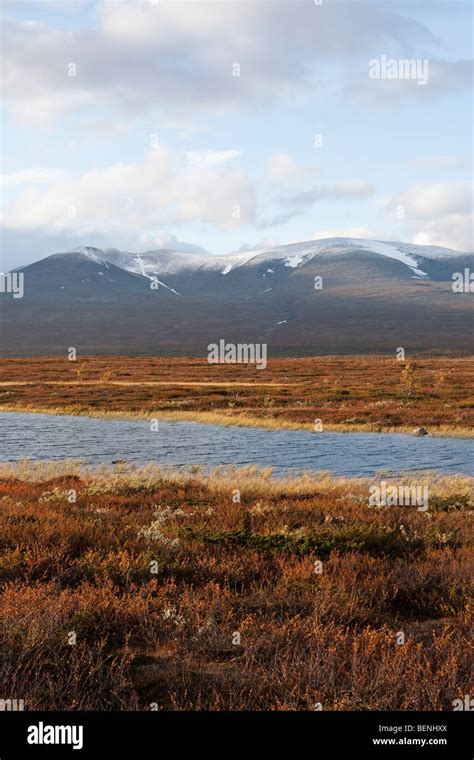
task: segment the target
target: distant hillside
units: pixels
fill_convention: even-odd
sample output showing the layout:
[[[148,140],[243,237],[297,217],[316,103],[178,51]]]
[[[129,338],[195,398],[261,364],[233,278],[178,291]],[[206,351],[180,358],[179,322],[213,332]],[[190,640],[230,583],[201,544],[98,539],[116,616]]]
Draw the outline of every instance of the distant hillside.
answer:
[[[15,271],[24,272],[24,297],[16,299],[10,294],[0,294],[2,356],[20,356],[64,353],[72,345],[83,354],[206,355],[208,344],[222,338],[232,342],[266,342],[270,356],[394,352],[399,345],[412,352],[473,352],[473,294],[452,292],[452,274],[468,268],[474,273],[474,255],[442,248],[352,239],[336,238],[298,243],[265,250],[218,256],[162,250],[138,254],[85,247],[53,255]]]

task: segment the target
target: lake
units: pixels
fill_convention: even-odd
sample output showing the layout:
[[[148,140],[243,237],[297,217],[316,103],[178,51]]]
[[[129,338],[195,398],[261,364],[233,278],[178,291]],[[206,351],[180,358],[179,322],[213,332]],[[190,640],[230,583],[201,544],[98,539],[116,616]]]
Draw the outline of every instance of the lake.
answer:
[[[128,420],[7,412],[0,412],[0,461],[12,462],[27,458],[39,460],[80,459],[91,465],[122,460],[137,464],[154,463],[179,466],[198,464],[213,467],[220,465],[255,465],[274,468],[275,474],[305,470],[312,471],[327,470],[342,476],[369,476],[381,471],[396,473],[407,471],[437,470],[444,473],[474,474],[473,439],[417,437],[403,434],[316,432],[216,426],[189,422],[159,422],[158,430],[152,432],[148,420]]]

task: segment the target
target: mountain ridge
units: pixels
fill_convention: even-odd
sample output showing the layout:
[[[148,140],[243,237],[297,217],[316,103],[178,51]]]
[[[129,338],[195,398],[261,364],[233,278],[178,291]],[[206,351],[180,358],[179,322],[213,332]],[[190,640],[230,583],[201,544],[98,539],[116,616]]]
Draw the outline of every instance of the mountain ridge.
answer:
[[[464,252],[440,246],[411,244],[398,242],[353,238],[338,237],[306,241],[222,254],[213,254],[204,252],[188,251],[184,252],[171,249],[153,249],[141,252],[130,252],[112,248],[101,249],[90,246],[79,246],[67,251],[51,255],[59,255],[80,252],[93,258],[100,254],[102,259],[111,263],[117,263],[113,260],[145,261],[151,257],[168,256],[187,264],[206,263],[211,269],[218,269],[221,264],[236,263],[240,265],[247,263],[254,259],[291,257],[293,251],[295,256],[337,255],[350,249],[356,249],[369,251],[401,260],[405,257],[410,256],[420,259],[443,260],[463,256],[470,256],[471,252]]]
[[[469,267],[474,271],[474,255],[439,247],[344,238],[329,238],[266,248],[262,250],[217,255],[164,249],[139,253],[85,246],[51,255],[15,271],[24,272],[25,294],[21,300],[2,295],[2,355],[60,354],[69,346],[78,346],[83,353],[123,353],[189,355],[206,355],[207,345],[223,338],[235,342],[268,342],[269,355],[306,355],[314,353],[388,353],[400,346],[413,351],[472,352],[471,326],[473,313],[470,293],[453,293],[452,275]]]

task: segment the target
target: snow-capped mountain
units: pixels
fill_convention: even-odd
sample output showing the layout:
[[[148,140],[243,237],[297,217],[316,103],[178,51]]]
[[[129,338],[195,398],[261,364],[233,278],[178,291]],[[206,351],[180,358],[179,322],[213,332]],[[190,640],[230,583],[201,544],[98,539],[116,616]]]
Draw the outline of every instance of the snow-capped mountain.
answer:
[[[422,260],[445,261],[464,255],[460,252],[441,247],[348,238],[331,238],[278,246],[271,248],[219,255],[195,253],[186,253],[163,249],[141,253],[126,252],[115,249],[100,249],[88,247],[81,247],[73,249],[99,263],[109,262],[127,271],[146,276],[165,274],[178,274],[184,271],[194,270],[218,272],[224,275],[240,267],[247,265],[255,266],[265,262],[280,261],[287,267],[294,268],[318,256],[331,257],[356,252],[368,252],[391,258],[408,266],[414,275],[420,277],[428,277],[426,273],[419,269],[418,265]]]
[[[19,270],[25,275],[24,299],[2,298],[3,352],[7,355],[62,352],[65,346],[76,345],[85,353],[109,353],[206,354],[207,344],[219,338],[241,342],[266,342],[275,355],[293,354],[387,352],[403,345],[407,350],[446,351],[472,351],[472,294],[452,291],[453,274],[474,269],[474,255],[439,247],[346,238],[332,238],[222,255],[164,250],[139,253],[85,246],[53,255]]]

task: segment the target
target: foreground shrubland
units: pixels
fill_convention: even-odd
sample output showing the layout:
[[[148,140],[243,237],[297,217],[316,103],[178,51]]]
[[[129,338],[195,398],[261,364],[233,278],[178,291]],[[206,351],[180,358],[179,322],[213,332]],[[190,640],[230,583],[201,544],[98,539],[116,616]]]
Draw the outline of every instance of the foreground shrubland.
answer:
[[[156,467],[133,469],[125,464],[92,472],[73,462],[52,465],[27,463],[0,467],[0,698],[25,699],[25,709],[375,710],[451,710],[453,700],[469,693],[471,593],[472,479],[460,477],[422,476],[429,485],[430,505],[426,512],[413,507],[368,507],[368,480],[337,479],[324,475],[275,480],[269,471],[235,470],[167,472]]]

